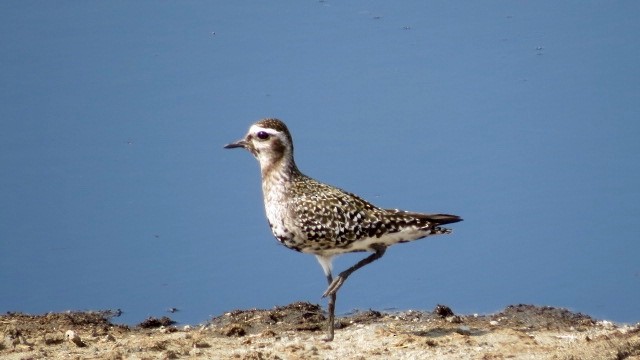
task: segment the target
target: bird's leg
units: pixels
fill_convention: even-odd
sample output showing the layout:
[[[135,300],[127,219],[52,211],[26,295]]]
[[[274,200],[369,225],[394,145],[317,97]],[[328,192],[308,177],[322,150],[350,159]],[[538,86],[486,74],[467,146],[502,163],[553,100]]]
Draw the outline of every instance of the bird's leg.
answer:
[[[330,295],[328,302],[328,332],[327,337],[323,340],[328,341],[332,341],[334,337],[335,312],[336,293]],[[333,281],[331,273],[327,273],[327,279],[329,286]]]
[[[329,286],[325,292],[324,291],[323,297],[329,296],[334,297],[339,289],[350,275],[357,270],[368,264],[369,264],[383,256],[386,250],[386,246],[379,244],[374,244],[370,246],[374,251],[374,253],[367,257],[361,260],[353,266],[340,273],[337,277],[330,282]]]

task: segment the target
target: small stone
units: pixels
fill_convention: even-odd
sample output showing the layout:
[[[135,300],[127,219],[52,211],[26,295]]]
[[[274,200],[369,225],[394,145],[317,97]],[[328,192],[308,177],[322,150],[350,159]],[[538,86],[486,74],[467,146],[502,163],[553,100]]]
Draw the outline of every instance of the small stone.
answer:
[[[73,342],[76,346],[81,347],[82,347],[86,346],[79,336],[76,332],[72,330],[69,330],[65,332],[65,339],[70,342]]]

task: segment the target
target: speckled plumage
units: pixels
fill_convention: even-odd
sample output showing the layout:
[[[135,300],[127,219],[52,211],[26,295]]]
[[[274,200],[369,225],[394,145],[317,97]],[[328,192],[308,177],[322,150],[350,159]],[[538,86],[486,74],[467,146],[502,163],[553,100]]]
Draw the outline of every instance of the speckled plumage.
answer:
[[[226,148],[242,147],[250,151],[260,162],[265,210],[273,235],[285,246],[297,251],[316,255],[325,272],[330,285],[323,296],[330,296],[329,309],[329,340],[333,339],[333,314],[337,290],[352,272],[382,256],[389,245],[419,239],[430,235],[445,234],[452,232],[440,225],[462,221],[459,216],[444,214],[424,214],[393,209],[379,208],[353,194],[315,180],[301,173],[296,166],[293,154],[293,142],[289,130],[282,121],[275,119],[264,119],[252,125],[244,139],[226,146]],[[336,255],[355,251],[371,251],[375,253],[333,278],[330,260]]]
[[[284,190],[284,196],[287,206],[278,211],[286,211],[284,218],[269,216],[270,224],[280,220],[287,233],[273,234],[287,247],[302,252],[325,256],[357,251],[368,251],[370,243],[381,243],[387,246],[420,238],[428,235],[449,233],[450,230],[437,226],[437,216],[412,213],[399,210],[381,209],[353,194],[320,182],[297,172],[292,175],[290,187],[285,188],[277,184],[265,183],[265,194]],[[279,205],[266,203],[266,207]]]

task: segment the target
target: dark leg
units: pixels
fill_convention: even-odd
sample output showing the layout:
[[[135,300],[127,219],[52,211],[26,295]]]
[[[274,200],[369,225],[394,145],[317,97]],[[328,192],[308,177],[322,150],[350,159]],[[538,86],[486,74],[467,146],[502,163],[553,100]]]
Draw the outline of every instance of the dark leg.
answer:
[[[373,244],[371,247],[375,252],[369,256],[363,259],[357,263],[353,266],[340,273],[337,277],[330,282],[329,286],[325,292],[324,291],[323,297],[331,296],[330,301],[331,304],[331,299],[332,297],[335,304],[335,296],[338,290],[343,284],[348,277],[354,272],[364,266],[371,263],[376,260],[382,257],[386,250],[386,246],[379,244]],[[327,277],[329,280],[330,276]]]
[[[334,338],[334,331],[335,315],[335,311],[336,293],[330,295],[328,302],[328,331],[327,337],[323,340],[328,341],[332,341]],[[327,276],[329,286],[333,281],[332,275],[329,273]]]

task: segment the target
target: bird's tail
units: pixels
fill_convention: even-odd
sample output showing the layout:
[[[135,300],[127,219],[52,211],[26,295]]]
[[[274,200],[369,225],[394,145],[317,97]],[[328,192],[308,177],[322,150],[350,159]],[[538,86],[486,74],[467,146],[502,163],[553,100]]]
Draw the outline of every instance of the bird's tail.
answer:
[[[442,225],[459,222],[463,220],[460,216],[447,214],[425,214],[394,209],[392,210],[387,210],[392,213],[398,215],[405,215],[412,218],[419,219],[432,224],[438,225]]]
[[[424,218],[429,221],[439,225],[443,225],[462,221],[464,220],[460,217],[456,215],[444,214],[423,214],[422,218]]]
[[[448,234],[452,232],[452,230],[440,226],[443,225],[459,222],[464,220],[460,216],[448,214],[427,214],[410,212],[395,209],[390,211],[395,214],[400,215],[405,215],[408,217],[418,220],[419,224],[432,235]]]
[[[436,224],[436,226],[431,226],[430,231],[431,235],[449,234],[453,231],[451,229],[439,226],[441,225],[459,222],[463,220],[461,217],[455,215],[443,214],[428,214],[424,216],[428,221]]]

